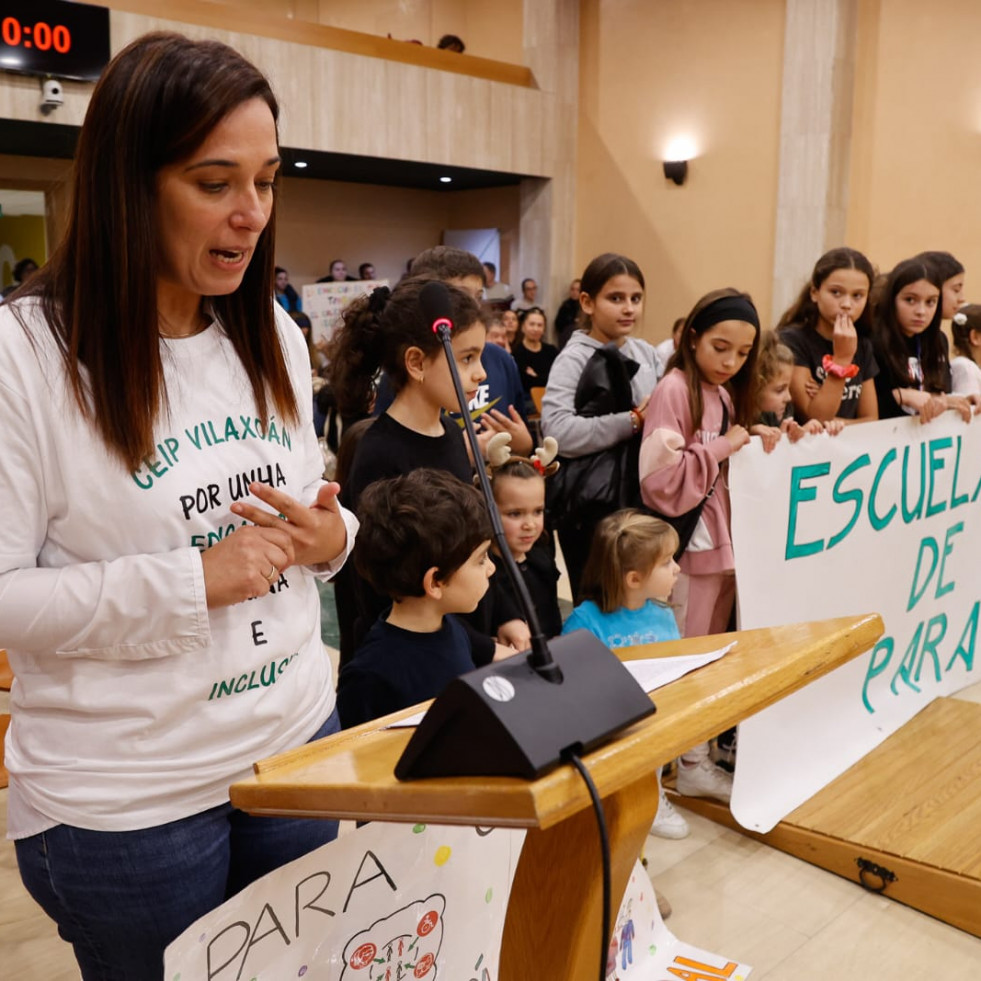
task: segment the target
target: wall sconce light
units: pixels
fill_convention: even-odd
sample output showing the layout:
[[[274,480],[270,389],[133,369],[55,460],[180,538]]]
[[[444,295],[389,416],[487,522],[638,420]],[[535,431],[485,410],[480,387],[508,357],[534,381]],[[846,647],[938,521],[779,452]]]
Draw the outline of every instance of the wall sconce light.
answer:
[[[674,160],[672,161],[664,161],[663,168],[665,178],[670,180],[679,186],[683,185],[686,179],[688,167],[688,160]]]
[[[688,162],[698,154],[695,141],[691,136],[681,135],[675,137],[668,142],[664,150],[663,159],[664,177],[679,186],[684,184],[687,176]]]

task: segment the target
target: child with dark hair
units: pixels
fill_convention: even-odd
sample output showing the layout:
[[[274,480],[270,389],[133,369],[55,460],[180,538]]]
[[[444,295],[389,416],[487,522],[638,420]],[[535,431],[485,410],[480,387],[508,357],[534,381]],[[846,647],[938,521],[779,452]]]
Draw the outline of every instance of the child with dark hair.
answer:
[[[603,517],[623,507],[640,505],[637,462],[645,409],[657,379],[659,360],[652,345],[632,334],[643,312],[645,280],[636,262],[620,254],[604,253],[591,260],[581,277],[579,326],[552,365],[541,411],[541,432],[557,440],[566,463],[549,490],[548,508],[561,545],[574,598],[578,597],[578,588],[595,527]]]
[[[756,422],[749,429],[750,433],[760,437],[765,452],[771,452],[784,434],[792,444],[807,434],[815,435],[826,431],[832,435],[841,432],[845,424],[839,417],[823,422],[811,418],[802,426],[793,419],[792,399],[790,389],[792,374],[795,368],[795,356],[789,347],[780,342],[777,331],[764,331],[761,336],[760,345],[757,359],[758,393]]]
[[[951,361],[952,389],[955,394],[970,396],[981,401],[981,305],[973,304],[966,304],[953,314],[951,328],[955,356]]]
[[[361,436],[340,496],[349,508],[357,511],[363,491],[375,481],[395,477],[423,467],[438,468],[469,484],[473,475],[460,427],[443,413],[456,407],[456,394],[440,339],[432,330],[420,305],[420,292],[431,279],[416,277],[401,281],[393,292],[378,286],[370,296],[355,301],[343,312],[343,322],[331,340],[328,375],[341,416],[351,416],[369,411],[375,374],[382,368],[395,392],[394,400]],[[463,291],[448,285],[451,318],[454,324],[451,345],[465,392],[474,393],[485,376],[481,363],[485,332],[476,302]],[[337,607],[342,639],[352,638],[356,647],[387,604],[366,580],[350,573],[357,609]],[[493,658],[493,644],[488,640],[482,657],[485,664]],[[342,656],[345,660],[354,649],[342,645]]]
[[[545,480],[559,468],[554,461],[558,451],[557,442],[549,439],[530,457],[512,455],[507,434],[497,434],[488,446],[488,469],[492,491],[501,519],[506,545],[524,581],[544,635],[548,638],[559,634],[562,626],[557,594],[558,571],[545,529]],[[480,606],[490,620],[489,629],[497,635],[501,624],[509,624],[511,628],[506,638],[518,651],[530,647],[531,633],[515,588],[506,571],[494,578],[487,599]],[[495,541],[494,554],[499,554]]]
[[[449,246],[435,246],[420,253],[411,261],[408,273],[412,276],[428,276],[446,281],[459,280],[475,277],[479,281],[479,291],[474,298],[481,299],[484,286],[485,268],[476,255],[468,251]],[[460,287],[470,292],[466,283],[458,283]],[[476,280],[473,285],[476,290],[478,286]]]
[[[971,406],[966,398],[951,394],[952,384],[946,335],[941,331],[943,277],[934,264],[918,257],[900,262],[889,274],[878,297],[874,317],[874,348],[881,373],[875,379],[879,418],[900,417],[905,414],[919,416],[921,422],[927,422],[949,409],[956,409],[967,422],[971,416]]]
[[[350,662],[339,673],[337,704],[344,729],[437,696],[452,679],[474,668],[469,635],[454,615],[472,612],[486,592],[495,567],[489,555],[492,529],[481,493],[441,470],[419,469],[408,474],[375,483],[363,492],[358,512],[361,523],[354,559],[359,572],[378,592],[391,598],[391,608],[376,621]]]
[[[750,441],[747,427],[754,422],[758,409],[758,378],[756,365],[760,333],[758,314],[749,295],[729,288],[709,292],[696,303],[685,323],[672,365],[651,396],[640,454],[640,481],[644,504],[664,515],[681,516],[705,501],[697,527],[680,561],[682,574],[679,584],[688,602],[676,593],[675,600],[682,605],[682,632],[687,638],[726,631],[735,596],[734,568],[729,523],[730,510],[727,480],[718,478],[726,460]]]
[[[509,352],[495,344],[484,348],[482,360],[486,375],[468,406],[484,446],[496,432],[509,432],[515,452],[530,453],[533,443],[526,419],[524,394],[517,366]],[[411,263],[411,275],[432,277],[459,288],[480,302],[483,294],[484,266],[474,253],[448,246],[437,246],[421,252]],[[383,389],[378,395],[383,405]]]
[[[795,363],[790,382],[790,390],[798,420],[802,422],[814,419],[824,422],[837,418],[849,422],[874,421],[878,416],[873,380],[879,371],[870,337],[871,323],[869,296],[875,276],[873,266],[861,252],[843,246],[826,252],[816,263],[811,276],[796,300],[784,313],[777,326],[781,342],[793,351]]]
[[[941,282],[941,318],[950,321],[963,303],[965,268],[961,262],[948,251],[925,251],[914,257],[932,266],[937,273]]]
[[[651,395],[638,468],[644,504],[661,514],[680,518],[700,507],[696,526],[679,561],[682,570],[672,596],[684,637],[693,637],[726,632],[734,606],[735,585],[726,461],[750,441],[748,429],[758,412],[758,378],[756,366],[760,333],[759,317],[751,298],[738,290],[727,288],[709,292],[696,303],[686,320],[671,367]],[[679,764],[679,791],[689,796],[706,796],[728,801],[733,779],[711,761],[707,742],[684,753]]]

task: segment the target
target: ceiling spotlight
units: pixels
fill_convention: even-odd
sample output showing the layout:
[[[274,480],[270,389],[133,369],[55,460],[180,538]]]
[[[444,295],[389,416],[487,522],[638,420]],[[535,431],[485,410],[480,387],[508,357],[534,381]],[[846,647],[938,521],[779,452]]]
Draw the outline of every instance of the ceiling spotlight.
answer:
[[[300,160],[294,162],[294,166],[298,169],[303,169],[307,168],[308,164],[306,161],[298,161]]]
[[[452,181],[452,177],[444,175],[439,178],[440,183],[449,183]]]

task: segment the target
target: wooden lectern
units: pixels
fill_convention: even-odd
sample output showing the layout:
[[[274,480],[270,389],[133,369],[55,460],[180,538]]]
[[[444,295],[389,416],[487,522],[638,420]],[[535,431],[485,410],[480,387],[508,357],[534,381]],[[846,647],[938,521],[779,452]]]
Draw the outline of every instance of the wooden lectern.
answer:
[[[509,778],[448,778],[399,783],[392,773],[411,731],[383,727],[418,710],[409,709],[255,764],[256,777],[231,786],[232,804],[256,814],[528,828],[528,833],[515,876],[503,935],[500,978],[504,981],[541,981],[547,959],[549,981],[596,981],[602,896],[599,838],[589,796],[580,776],[569,766],[560,766],[535,782]],[[884,630],[877,614],[620,649],[623,660],[707,652],[735,640],[731,653],[653,693],[658,712],[584,758],[603,799],[611,844],[613,916],[658,807],[655,769],[872,647]]]

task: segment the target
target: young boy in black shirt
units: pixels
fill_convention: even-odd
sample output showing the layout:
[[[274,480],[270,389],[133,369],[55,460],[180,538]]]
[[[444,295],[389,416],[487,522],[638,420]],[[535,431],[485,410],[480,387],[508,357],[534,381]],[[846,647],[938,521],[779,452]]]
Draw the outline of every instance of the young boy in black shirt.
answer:
[[[361,523],[354,552],[355,567],[376,591],[391,598],[392,606],[375,622],[356,653],[339,673],[337,706],[345,729],[437,696],[450,680],[474,668],[469,636],[453,614],[472,612],[487,590],[494,565],[489,555],[491,524],[481,493],[445,471],[425,468],[369,485],[361,495],[358,511]]]

